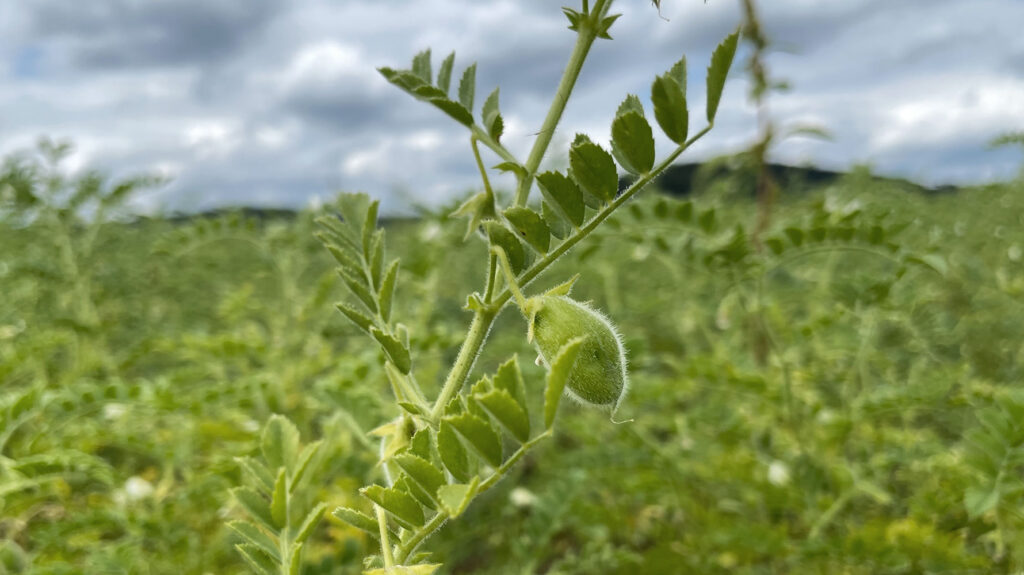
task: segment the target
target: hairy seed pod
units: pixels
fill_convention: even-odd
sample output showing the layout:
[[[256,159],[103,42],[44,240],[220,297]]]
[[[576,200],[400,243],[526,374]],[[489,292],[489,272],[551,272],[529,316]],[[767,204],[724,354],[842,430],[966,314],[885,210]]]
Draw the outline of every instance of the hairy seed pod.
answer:
[[[586,336],[566,385],[566,389],[570,396],[582,403],[616,409],[628,390],[628,378],[625,349],[618,331],[604,315],[587,304],[575,300],[553,289],[548,294],[527,298],[523,310],[528,320],[528,341],[534,342],[544,363],[550,365],[563,345],[576,337]]]

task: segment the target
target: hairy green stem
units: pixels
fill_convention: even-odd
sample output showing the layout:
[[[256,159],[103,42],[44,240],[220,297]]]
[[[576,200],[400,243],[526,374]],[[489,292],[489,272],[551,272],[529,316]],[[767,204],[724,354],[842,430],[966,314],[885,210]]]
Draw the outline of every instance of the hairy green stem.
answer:
[[[497,141],[492,138],[483,128],[476,124],[474,124],[471,129],[472,136],[489,148],[503,160],[517,164],[521,163],[510,151]]]
[[[489,304],[494,293],[496,283],[497,269],[497,260],[495,254],[491,253],[489,256],[487,283],[484,296],[484,303]]]
[[[387,524],[387,519],[384,510],[380,506],[375,504],[374,506],[376,514],[377,522],[379,527],[382,556],[385,568],[390,568],[394,566],[394,560],[390,546]]]
[[[592,17],[588,17],[581,25],[574,47],[560,81],[551,105],[524,166],[527,174],[519,179],[515,201],[515,205],[521,207],[526,205],[536,172],[549,146],[588,54],[598,34],[600,22],[611,6],[611,0],[597,0],[594,6]]]
[[[495,312],[488,310],[476,311],[464,342],[453,366],[431,411],[431,420],[436,421],[441,417],[445,407],[462,386],[468,377],[483,344],[497,315]]]
[[[475,134],[470,139],[473,152],[483,183],[486,192],[493,202],[494,193],[488,178],[486,169],[484,165],[479,151],[478,140]]]

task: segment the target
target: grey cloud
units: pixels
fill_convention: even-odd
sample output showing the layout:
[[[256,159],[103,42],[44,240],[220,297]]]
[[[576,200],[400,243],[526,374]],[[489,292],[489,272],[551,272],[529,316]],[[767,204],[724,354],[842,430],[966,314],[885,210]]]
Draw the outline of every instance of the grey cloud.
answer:
[[[174,183],[148,202],[179,208],[245,204],[296,206],[339,189],[360,189],[381,196],[388,211],[406,210],[410,200],[435,206],[480,184],[464,130],[437,110],[388,85],[373,69],[378,66],[406,67],[415,52],[431,45],[436,67],[449,50],[457,50],[456,77],[472,61],[479,62],[477,105],[498,84],[508,129],[503,141],[515,153],[524,157],[542,120],[575,38],[551,0],[420,0],[416,2],[392,0],[0,0],[0,72],[0,105],[4,110],[2,151],[44,133],[75,136],[81,143],[81,161],[124,173],[156,168],[176,174]],[[813,2],[806,0],[761,0],[761,12],[778,48],[769,61],[773,74],[791,81],[795,91],[771,96],[772,113],[781,124],[812,121],[824,124],[836,137],[830,144],[798,139],[782,141],[773,153],[778,159],[842,169],[854,163],[871,162],[882,173],[939,180],[976,181],[1015,174],[1019,155],[984,150],[989,133],[1024,118],[1017,96],[1024,94],[1024,39],[1015,28],[1024,18],[1024,5],[1016,0],[932,0]],[[686,53],[690,68],[689,96],[694,127],[703,117],[704,70],[714,45],[739,23],[738,1],[663,1],[664,21],[646,0],[620,0],[614,9],[625,13],[612,30],[615,42],[597,42],[554,141],[564,149],[575,131],[586,131],[604,143],[614,110],[627,91],[648,97],[651,79]],[[715,131],[685,156],[691,161],[742,149],[755,137],[754,111],[747,99],[741,53],[723,100]],[[17,77],[14,57],[35,46],[46,56],[35,77]],[[557,166],[562,156],[554,149],[547,160]],[[508,186],[508,179],[495,175],[497,186]]]
[[[201,63],[220,60],[232,54],[254,39],[271,18],[286,5],[282,0],[151,0],[144,2],[125,0],[34,0],[28,7],[33,36],[37,39],[49,39],[68,42],[73,51],[69,55],[75,64],[88,68],[135,67]]]

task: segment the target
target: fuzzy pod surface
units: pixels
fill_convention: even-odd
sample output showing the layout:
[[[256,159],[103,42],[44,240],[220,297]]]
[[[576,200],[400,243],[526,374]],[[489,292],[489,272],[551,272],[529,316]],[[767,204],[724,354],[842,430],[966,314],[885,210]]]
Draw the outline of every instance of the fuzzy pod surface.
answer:
[[[528,340],[534,343],[543,361],[550,366],[560,349],[569,341],[581,336],[586,337],[566,385],[566,391],[572,397],[582,403],[616,409],[628,390],[627,360],[621,336],[607,317],[587,304],[563,295],[546,294],[528,298],[524,311],[528,321]]]

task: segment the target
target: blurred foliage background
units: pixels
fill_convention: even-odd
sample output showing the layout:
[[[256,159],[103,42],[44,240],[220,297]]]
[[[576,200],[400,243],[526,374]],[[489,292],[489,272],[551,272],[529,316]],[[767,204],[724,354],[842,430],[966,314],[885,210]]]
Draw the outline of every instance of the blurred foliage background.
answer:
[[[533,452],[503,483],[430,541],[448,573],[514,574],[671,573],[1018,573],[1024,566],[1024,183],[1019,181],[932,195],[858,171],[823,185],[781,185],[770,222],[762,224],[751,190],[757,162],[737,162],[746,169],[701,172],[686,200],[647,191],[539,281],[534,290],[582,273],[575,294],[608,312],[627,339],[633,386],[620,416],[636,422],[615,426],[601,413],[567,404],[552,440]],[[255,454],[262,424],[275,412],[296,421],[305,441],[325,440],[302,497],[367,510],[356,489],[379,478],[376,447],[366,432],[397,416],[376,348],[332,307],[343,295],[329,255],[314,237],[316,210],[286,216],[239,212],[182,218],[133,217],[123,206],[134,192],[160,183],[148,177],[114,181],[94,172],[69,177],[59,167],[66,147],[48,142],[35,153],[8,157],[0,174],[0,573],[246,573],[225,520],[242,515],[227,492],[241,481],[235,458]],[[387,223],[392,253],[403,258],[395,314],[410,329],[419,380],[435,393],[466,329],[465,295],[481,287],[486,259],[483,241],[462,242],[464,226],[439,212]],[[363,533],[328,517],[306,545],[305,574],[357,574],[377,544]],[[502,316],[476,369],[486,373],[517,351],[537,403],[544,371],[533,365],[522,319],[513,309]]]

